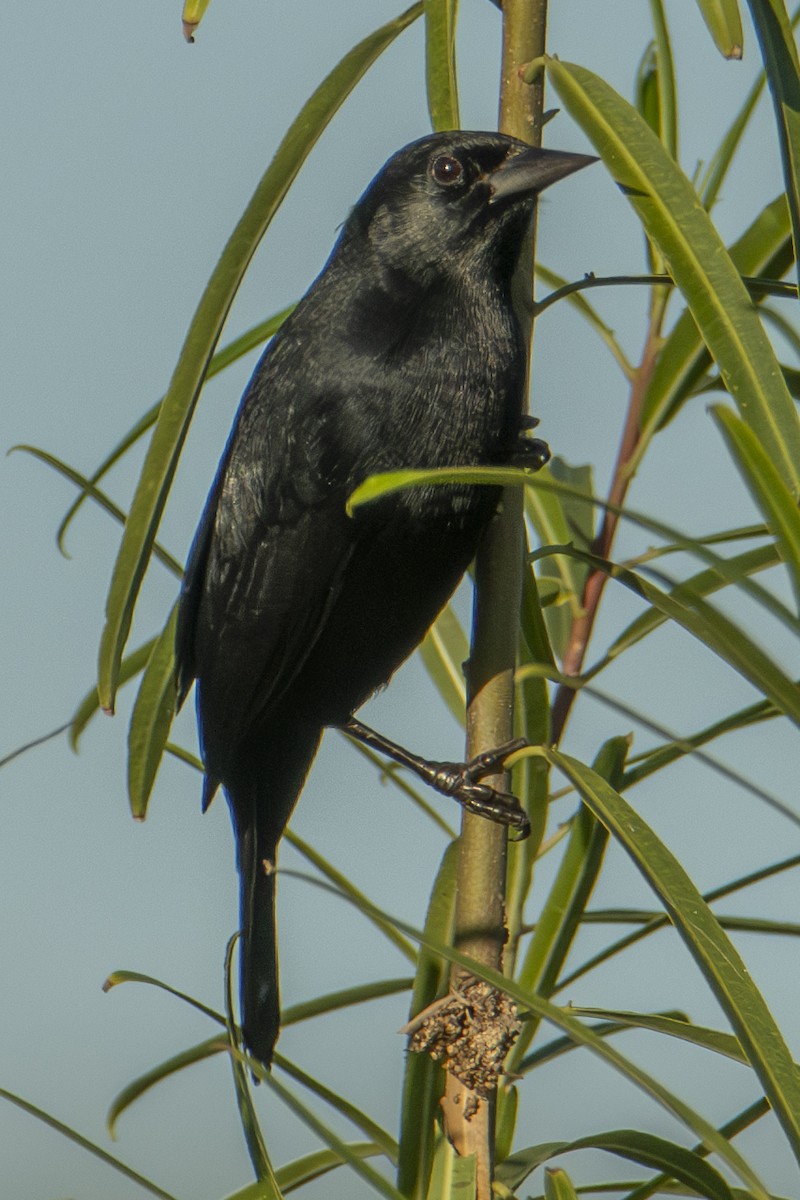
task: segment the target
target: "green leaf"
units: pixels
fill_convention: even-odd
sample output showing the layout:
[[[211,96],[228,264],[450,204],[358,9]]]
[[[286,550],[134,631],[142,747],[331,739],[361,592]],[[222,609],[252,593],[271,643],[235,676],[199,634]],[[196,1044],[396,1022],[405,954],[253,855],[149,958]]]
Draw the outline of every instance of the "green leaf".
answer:
[[[548,72],[564,105],[592,142],[639,217],[646,232],[663,255],[720,370],[721,377],[743,416],[762,442],[787,485],[800,491],[800,422],[769,341],[759,321],[740,276],[692,186],[635,109],[598,76],[580,66],[548,59]]]
[[[443,1070],[427,1054],[407,1053],[403,1081],[397,1182],[399,1190],[410,1200],[421,1200],[427,1193],[433,1162],[440,1098],[443,1093]],[[445,850],[429,900],[424,929],[427,936],[447,943],[452,935],[457,876],[458,846],[454,841]],[[411,1020],[447,991],[449,970],[439,957],[424,949],[420,950],[410,1009]]]
[[[175,714],[177,701],[174,671],[174,648],[177,607],[176,603],[161,634],[155,640],[142,680],[132,714],[128,736],[128,794],[132,814],[135,820],[145,820],[149,800]]]
[[[387,1200],[404,1200],[401,1193],[360,1156],[352,1151],[349,1145],[340,1138],[271,1073],[264,1068],[262,1064],[245,1056],[241,1056],[248,1067],[303,1123],[348,1165],[362,1179]]]
[[[541,751],[572,782],[588,806],[622,846],[666,908],[671,921],[697,963],[707,983],[725,1013],[778,1118],[796,1157],[800,1160],[800,1077],[774,1018],[739,955],[681,865],[634,810],[601,776],[575,759],[550,749]]]
[[[650,5],[655,35],[654,50],[654,70],[657,95],[657,124],[651,127],[672,158],[678,160],[678,139],[676,86],[674,64],[669,33],[662,0],[650,0]]]
[[[355,985],[288,1006],[281,1011],[281,1027],[286,1027],[325,1014],[354,1006],[375,999],[397,994],[411,989],[413,981],[409,976],[400,978],[380,980],[364,984]]]
[[[667,424],[677,413],[707,372],[712,361],[690,310],[686,308],[667,337],[646,392],[641,416],[642,446],[636,449],[635,464],[640,461],[652,435]],[[789,215],[784,194],[779,194],[757,217],[746,231],[730,248],[731,260],[744,276],[782,275],[793,259]]]
[[[194,34],[202,19],[209,5],[210,0],[184,0],[182,16],[182,26],[185,39],[190,43],[194,43]]]
[[[318,1098],[333,1107],[339,1115],[354,1124],[369,1139],[380,1147],[383,1154],[392,1164],[396,1164],[398,1155],[398,1143],[370,1117],[344,1097],[326,1086],[280,1054],[276,1052],[274,1064]]]
[[[74,752],[78,751],[80,738],[89,722],[100,710],[97,689],[94,685],[79,704],[70,722],[69,743]],[[119,685],[122,686],[144,670],[151,656],[156,639],[152,638],[123,659],[120,669]]]
[[[601,869],[608,839],[607,831],[582,804],[572,820],[566,846],[528,946],[518,978],[521,985],[544,996],[550,996],[565,962]],[[595,762],[596,769],[618,786],[630,746],[629,738],[617,737],[608,740],[601,749]],[[509,1055],[508,1070],[513,1076],[538,1030],[538,1021],[528,1021]]]
[[[708,568],[676,584],[668,594],[674,599],[691,601],[691,597],[706,596],[737,583],[737,577],[743,578],[774,566],[779,561],[776,547],[772,543],[742,552],[726,560],[726,573],[722,574],[716,567]],[[612,660],[642,640],[665,623],[669,616],[663,611],[653,608],[638,617],[614,639],[603,659],[604,663]]]
[[[428,108],[433,129],[437,131],[458,130],[460,125],[455,55],[455,40],[458,0],[424,0],[426,44],[426,77]]]
[[[354,903],[356,907],[371,919],[370,914],[372,907],[363,893],[352,884],[350,880],[289,828],[284,836],[288,842],[304,856],[328,880],[344,895]],[[416,963],[417,956],[413,947],[396,929],[392,923],[377,921],[376,926],[410,962]]]
[[[117,970],[108,976],[103,985],[103,991],[107,993],[117,986],[131,982],[144,984],[164,991],[194,1008],[224,1028],[226,1024],[225,1015],[205,1005],[191,996],[156,978],[142,973],[124,970]]]
[[[589,303],[581,292],[571,292],[565,298],[587,322],[608,348],[627,379],[633,379],[634,369],[616,338],[615,333],[601,317],[595,308]],[[534,269],[536,278],[541,280],[553,291],[567,286],[567,280],[544,266],[540,263],[536,263]]]
[[[173,1056],[139,1076],[123,1088],[112,1101],[106,1117],[106,1125],[110,1137],[116,1141],[118,1120],[130,1106],[152,1088],[164,1080],[188,1067],[227,1050],[227,1041],[224,1035],[220,1033]]]
[[[346,891],[315,880],[309,881],[353,904],[373,921],[390,924],[416,940],[421,945],[509,995],[522,1010],[529,1010],[561,1029],[577,1044],[588,1048],[632,1083],[644,1091],[689,1128],[736,1173],[758,1200],[770,1200],[764,1186],[740,1154],[711,1124],[653,1077],[620,1054],[589,1027],[546,999],[521,987],[513,980],[408,924],[388,914],[368,901],[355,902]],[[543,755],[556,753],[539,749]]]
[[[767,525],[774,535],[791,582],[797,608],[800,613],[800,513],[796,501],[750,428],[733,412],[720,406],[713,406],[711,411],[724,436],[730,453]]]
[[[240,935],[238,931],[227,940],[224,964],[225,990],[225,1020],[228,1052],[238,1113],[244,1139],[255,1175],[259,1181],[266,1182],[271,1195],[280,1196],[278,1188],[253,1099],[250,1077],[240,1051],[242,1039],[240,1030],[235,1019],[233,972],[235,951]]]
[[[346,1164],[346,1160],[331,1149],[327,1148],[312,1152],[279,1168],[275,1173],[276,1180],[285,1196],[293,1191],[341,1166]],[[381,1155],[383,1151],[373,1143],[367,1142],[347,1143],[349,1151],[352,1155],[365,1158]],[[245,1190],[227,1198],[227,1200],[249,1200]],[[256,1193],[254,1200],[260,1200]],[[256,1187],[260,1185],[250,1185]]]
[[[127,519],[124,511],[89,479],[63,461],[41,449],[27,444],[12,446],[8,452],[21,451],[26,452],[51,467],[81,490],[81,499],[90,498],[104,511],[115,519],[123,527]],[[181,564],[155,541],[153,545],[153,555],[167,567],[179,580],[182,576],[183,570]]]
[[[583,503],[580,498],[581,493],[589,500],[592,494],[592,472],[589,466],[571,466],[559,458],[554,458],[541,476],[569,485],[572,491],[562,493],[541,489],[530,489],[526,495],[526,511],[542,546],[574,541],[580,548],[588,549],[593,539],[593,509],[590,503]],[[567,648],[573,622],[581,613],[582,596],[588,569],[575,560],[556,558],[539,562],[536,578],[548,585],[552,580],[558,588],[558,602],[549,604],[543,610],[549,641],[561,661]]]
[[[10,1091],[0,1088],[0,1098],[4,1099],[55,1131],[148,1192],[162,1200],[175,1200],[175,1197],[110,1154],[53,1116]]]
[[[582,1149],[600,1149],[650,1167],[665,1171],[700,1195],[718,1200],[734,1200],[729,1186],[717,1170],[693,1151],[654,1135],[636,1130],[620,1129],[581,1138],[571,1142],[554,1142],[528,1148],[513,1155],[497,1168],[498,1179],[515,1192],[534,1169],[554,1156]]]
[[[476,1155],[459,1155],[446,1137],[440,1133],[437,1138],[436,1149],[430,1184],[424,1200],[471,1200],[476,1194],[477,1178]]]
[[[205,377],[207,381],[253,349],[270,339],[293,309],[291,305],[249,329],[214,354]],[[89,487],[94,487],[144,434],[154,425],[159,415],[164,396],[143,415],[94,471],[88,481]],[[56,536],[57,544],[62,553],[66,554],[64,540],[68,529],[90,492],[87,487],[76,499],[67,511],[58,528]]]
[[[452,715],[460,725],[464,725],[466,710],[466,688],[463,667],[469,656],[469,643],[452,606],[448,604],[431,627],[419,648],[420,656],[433,682]]]
[[[743,33],[737,0],[695,0],[718,50],[726,59],[742,59],[743,49]]]
[[[578,1194],[568,1175],[562,1168],[547,1168],[544,1173],[544,1194],[545,1200],[578,1200]]]
[[[747,1063],[747,1059],[738,1041],[733,1035],[705,1027],[698,1026],[684,1018],[680,1019],[662,1014],[646,1014],[592,1007],[570,1006],[571,1011],[582,1017],[616,1023],[627,1028],[636,1028],[666,1035],[724,1056],[740,1063]]]
[[[113,711],[122,654],[129,634],[135,606],[194,408],[219,335],[249,262],[294,179],[325,127],[361,78],[388,45],[423,11],[419,2],[353,47],[318,87],[289,128],[229,240],[205,290],[193,318],[149,446],[119,550],[106,603],[106,621],[101,640],[97,683],[102,708]]]
[[[559,547],[558,553],[574,554],[585,559],[644,599],[682,627],[725,661],[759,690],[796,724],[800,725],[800,688],[744,631],[699,596],[687,593],[679,597],[674,593],[663,592],[640,575],[591,555],[582,555],[571,547]]]
[[[760,45],[775,111],[786,191],[791,215],[796,254],[800,252],[800,63],[790,21],[783,0],[747,0]]]

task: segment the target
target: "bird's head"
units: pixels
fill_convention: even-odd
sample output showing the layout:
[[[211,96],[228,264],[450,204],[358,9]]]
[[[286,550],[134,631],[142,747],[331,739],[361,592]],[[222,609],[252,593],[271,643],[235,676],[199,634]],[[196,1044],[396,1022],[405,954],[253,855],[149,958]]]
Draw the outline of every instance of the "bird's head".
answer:
[[[354,208],[345,228],[345,242],[365,244],[384,267],[410,275],[424,285],[438,275],[465,268],[477,258],[491,261],[500,271],[512,270],[536,198],[546,187],[596,160],[592,156],[531,148],[518,140],[498,133],[457,131],[433,134],[411,143],[390,158]]]

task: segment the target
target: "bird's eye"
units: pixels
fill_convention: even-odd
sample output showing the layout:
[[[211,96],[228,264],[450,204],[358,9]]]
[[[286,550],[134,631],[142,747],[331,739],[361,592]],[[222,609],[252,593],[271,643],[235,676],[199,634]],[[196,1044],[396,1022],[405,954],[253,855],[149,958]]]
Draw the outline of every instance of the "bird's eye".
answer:
[[[431,173],[435,181],[442,186],[446,187],[454,185],[462,180],[464,173],[464,169],[460,160],[451,156],[442,155],[436,158],[431,165]]]

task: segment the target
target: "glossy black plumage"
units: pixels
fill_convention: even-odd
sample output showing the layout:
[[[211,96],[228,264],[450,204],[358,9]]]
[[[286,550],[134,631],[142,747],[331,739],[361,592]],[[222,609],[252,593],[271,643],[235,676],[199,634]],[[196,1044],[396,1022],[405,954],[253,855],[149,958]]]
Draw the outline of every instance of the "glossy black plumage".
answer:
[[[511,280],[537,191],[590,161],[582,156],[533,151],[499,134],[459,132],[425,137],[392,157],[351,212],[326,267],[268,347],[246,391],[191,552],[180,603],[176,650],[180,699],[196,679],[200,740],[206,772],[205,804],[222,783],[229,802],[236,835],[241,888],[243,1032],[248,1049],[268,1065],[280,1025],[271,863],[326,725],[342,724],[414,649],[454,590],[498,501],[494,489],[472,487],[413,489],[346,515],[346,499],[368,475],[395,468],[508,463],[522,428],[526,344],[511,301]]]

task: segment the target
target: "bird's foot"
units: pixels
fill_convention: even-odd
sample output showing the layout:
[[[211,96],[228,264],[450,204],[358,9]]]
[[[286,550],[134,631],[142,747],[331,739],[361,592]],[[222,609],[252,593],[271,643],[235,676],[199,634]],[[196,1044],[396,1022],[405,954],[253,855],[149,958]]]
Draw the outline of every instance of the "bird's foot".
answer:
[[[422,776],[435,790],[458,801],[465,809],[516,830],[521,841],[530,834],[530,823],[527,815],[514,795],[482,782],[487,775],[495,774],[503,768],[506,758],[527,745],[526,739],[518,738],[507,742],[500,746],[484,752],[464,763],[446,762],[424,762],[430,773]]]
[[[530,834],[530,823],[526,813],[515,796],[483,782],[486,776],[501,772],[508,756],[528,745],[525,739],[515,739],[480,754],[467,762],[443,762],[427,760],[412,753],[351,717],[341,728],[352,737],[411,770],[426,783],[440,793],[456,800],[467,810],[515,830],[520,841]]]

